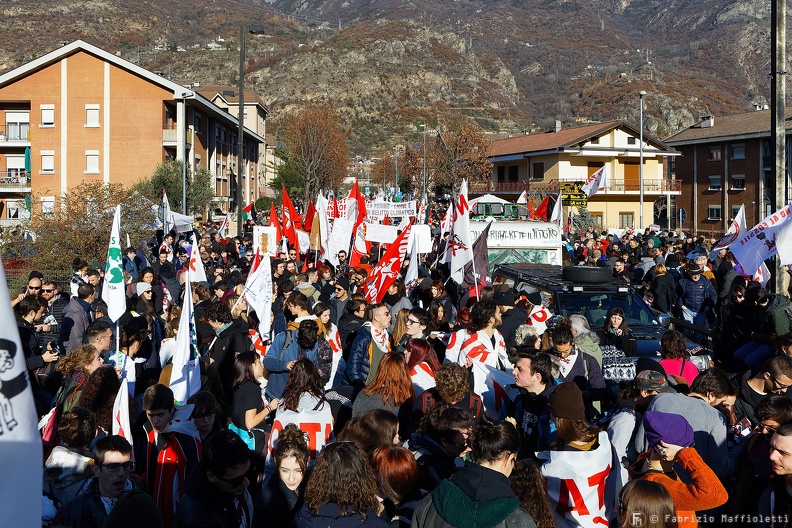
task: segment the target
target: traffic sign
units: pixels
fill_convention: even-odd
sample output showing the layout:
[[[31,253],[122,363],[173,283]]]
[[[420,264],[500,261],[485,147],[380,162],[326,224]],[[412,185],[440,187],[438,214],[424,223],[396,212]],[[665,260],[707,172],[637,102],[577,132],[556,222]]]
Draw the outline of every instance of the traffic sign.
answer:
[[[678,208],[677,213],[677,219],[680,225],[685,223],[685,222],[687,218],[687,214],[684,208]]]

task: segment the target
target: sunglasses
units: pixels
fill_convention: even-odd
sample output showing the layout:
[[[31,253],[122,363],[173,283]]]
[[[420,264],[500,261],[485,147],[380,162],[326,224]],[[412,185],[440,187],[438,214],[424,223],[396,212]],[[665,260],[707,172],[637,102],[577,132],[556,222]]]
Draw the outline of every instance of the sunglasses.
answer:
[[[219,479],[226,483],[233,488],[239,487],[244,481],[248,476],[245,474],[239,476],[232,479],[226,479],[218,476]]]
[[[50,293],[54,292],[54,289],[41,289],[42,292],[46,293]]]
[[[40,285],[39,287],[32,286],[28,286],[26,287],[30,290],[41,290],[41,289]]]
[[[763,429],[767,429],[770,433],[775,434],[776,432],[776,428],[770,426],[760,422],[756,424],[755,429],[758,431],[762,431]]]
[[[102,468],[102,467],[106,469],[111,472],[118,472],[121,468],[125,471],[129,471],[133,469],[135,464],[131,461],[126,462],[122,463],[97,464],[98,467]]]
[[[335,291],[343,291],[344,289],[345,288],[337,287],[336,286]]]

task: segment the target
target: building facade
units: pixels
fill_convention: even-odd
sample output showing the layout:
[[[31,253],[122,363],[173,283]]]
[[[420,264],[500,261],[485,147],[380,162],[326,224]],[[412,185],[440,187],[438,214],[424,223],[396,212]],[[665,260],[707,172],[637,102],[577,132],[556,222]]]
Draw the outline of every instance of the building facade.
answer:
[[[598,193],[584,201],[588,211],[600,228],[643,228],[653,224],[668,225],[668,211],[674,211],[674,199],[680,195],[679,183],[665,174],[665,159],[679,154],[661,142],[645,135],[641,146],[640,132],[622,121],[611,122],[563,129],[558,122],[553,132],[521,136],[493,142],[489,158],[493,163],[493,171],[483,191],[505,194],[538,193],[542,194],[560,192],[564,195],[579,194],[580,187],[590,175],[605,166],[607,184]],[[643,181],[643,226],[640,225],[641,177]],[[643,155],[643,172],[639,163]]]
[[[130,185],[152,175],[156,166],[170,159],[185,160],[194,173],[201,166],[212,172],[215,184],[216,206],[227,210],[230,193],[230,172],[236,169],[237,119],[195,91],[155,74],[117,56],[82,41],[76,41],[0,76],[0,203],[3,209],[0,222],[12,225],[33,212],[51,211],[64,193],[81,182],[92,181]],[[259,146],[265,138],[247,130],[244,152],[246,174],[258,175]]]
[[[773,179],[774,155],[772,151],[770,130],[771,120],[770,110],[760,109],[756,111],[726,116],[705,116],[695,125],[669,138],[666,142],[682,154],[669,165],[669,170],[682,183],[682,195],[678,201],[679,207],[684,208],[688,216],[686,225],[696,231],[720,233],[726,229],[741,207],[745,205],[746,223],[749,228],[758,223],[773,212],[776,187],[776,183]],[[787,139],[787,175],[790,171],[790,143]],[[792,107],[786,107],[786,113],[792,112]],[[788,127],[787,138],[792,131]]]

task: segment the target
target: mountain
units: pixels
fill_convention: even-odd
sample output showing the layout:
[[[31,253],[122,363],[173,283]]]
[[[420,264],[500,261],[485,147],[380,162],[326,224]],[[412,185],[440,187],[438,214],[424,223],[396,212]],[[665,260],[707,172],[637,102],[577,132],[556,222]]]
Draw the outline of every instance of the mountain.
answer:
[[[638,123],[638,90],[644,90],[646,128],[661,139],[696,122],[701,115],[741,112],[769,99],[769,5],[755,0],[719,2],[712,0],[274,0],[270,3],[254,0],[63,0],[56,3],[32,0],[5,0],[0,8],[0,71],[8,70],[76,38],[85,40],[181,83],[237,83],[239,26],[262,22],[266,34],[247,37],[246,82],[267,102],[274,131],[285,114],[311,101],[333,104],[351,130],[353,152],[364,155],[419,136],[417,124],[435,125],[452,111],[475,118],[487,131],[513,133],[546,129],[557,119],[565,124],[616,119]]]

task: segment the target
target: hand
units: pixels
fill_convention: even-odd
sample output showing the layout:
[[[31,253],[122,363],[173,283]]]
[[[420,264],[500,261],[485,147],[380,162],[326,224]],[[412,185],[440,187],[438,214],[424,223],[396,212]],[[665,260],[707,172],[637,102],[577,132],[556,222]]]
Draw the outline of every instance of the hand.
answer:
[[[279,398],[274,398],[268,403],[267,407],[268,407],[274,411],[278,407],[280,400]]]
[[[291,360],[293,361],[288,362],[286,366],[287,370],[290,371],[292,370],[294,365],[296,362],[296,360]]]
[[[465,366],[465,368],[471,368],[473,365],[473,361],[470,357],[466,357]]]
[[[623,332],[622,329],[618,328],[616,330],[616,334],[617,336],[621,336]]]
[[[55,361],[57,361],[59,356],[57,351],[47,351],[42,354],[42,358],[46,364]]]
[[[51,328],[50,325],[46,324],[36,325],[36,331],[39,332],[49,332]]]
[[[672,444],[661,441],[657,448],[660,455],[663,460],[668,461],[674,461],[679,451],[681,451],[684,447]]]

